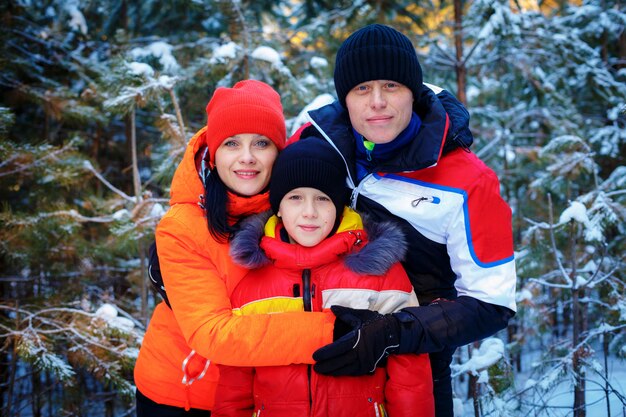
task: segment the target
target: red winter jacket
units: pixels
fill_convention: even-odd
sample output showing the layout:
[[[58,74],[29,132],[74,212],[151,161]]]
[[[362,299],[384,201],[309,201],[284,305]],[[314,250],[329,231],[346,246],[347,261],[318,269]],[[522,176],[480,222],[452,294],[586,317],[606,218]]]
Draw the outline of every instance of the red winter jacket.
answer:
[[[282,225],[275,215],[263,226],[266,215],[249,219],[231,243],[231,255],[234,261],[252,269],[235,288],[231,298],[235,313],[243,315],[300,311],[321,311],[335,305],[376,310],[384,314],[419,303],[406,274],[399,263],[406,249],[406,242],[398,227],[391,224],[374,225],[366,232],[357,213],[346,207],[338,232],[311,249],[284,242],[279,238]],[[386,368],[377,368],[375,374],[359,377],[331,377],[316,374],[309,364],[262,367],[237,367],[221,366],[213,417],[233,416],[282,417],[300,416],[321,417],[377,417],[387,415],[391,417],[429,417],[434,415],[432,378],[428,355],[391,355]]]

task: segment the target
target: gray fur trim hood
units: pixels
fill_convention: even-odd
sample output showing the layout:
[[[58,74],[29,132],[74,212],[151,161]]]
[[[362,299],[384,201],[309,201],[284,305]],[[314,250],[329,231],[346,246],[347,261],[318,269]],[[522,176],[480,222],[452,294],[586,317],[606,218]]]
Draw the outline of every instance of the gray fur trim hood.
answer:
[[[348,254],[343,258],[347,268],[358,274],[379,275],[385,274],[394,264],[403,260],[407,251],[407,243],[404,234],[398,225],[389,221],[378,223],[369,221],[365,216],[361,216],[368,239],[359,251],[355,251]],[[264,227],[271,215],[270,210],[248,218],[241,223],[240,230],[235,234],[230,243],[230,255],[235,263],[249,269],[254,269],[270,264],[271,260],[259,245],[264,234]]]

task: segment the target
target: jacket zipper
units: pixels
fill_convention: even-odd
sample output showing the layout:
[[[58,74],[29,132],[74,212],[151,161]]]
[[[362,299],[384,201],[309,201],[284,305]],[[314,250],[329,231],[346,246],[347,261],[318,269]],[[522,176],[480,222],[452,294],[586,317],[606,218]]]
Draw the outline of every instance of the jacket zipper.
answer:
[[[312,311],[312,299],[314,296],[312,289],[315,287],[311,285],[311,269],[304,269],[302,272],[302,291],[303,303],[304,311]],[[312,410],[312,388],[311,384],[312,380],[312,376],[311,365],[307,365],[307,373],[309,392],[309,406]]]
[[[374,174],[370,173],[363,177],[356,187],[352,189],[352,192],[350,198],[350,207],[354,209],[356,209],[357,201],[358,197],[361,193],[365,182]]]
[[[303,299],[304,311],[312,311],[311,288],[311,284],[310,280],[311,276],[311,269],[304,269],[302,272],[302,295]]]

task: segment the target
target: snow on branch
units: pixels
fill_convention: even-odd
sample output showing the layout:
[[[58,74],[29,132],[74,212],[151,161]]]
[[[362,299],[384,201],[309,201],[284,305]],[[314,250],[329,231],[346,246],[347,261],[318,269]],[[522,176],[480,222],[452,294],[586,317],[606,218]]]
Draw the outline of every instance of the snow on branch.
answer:
[[[134,63],[129,63],[129,70],[136,75],[141,75],[145,78],[147,82],[139,86],[124,86],[116,97],[108,99],[104,102],[104,107],[110,109],[123,109],[127,111],[135,106],[135,103],[143,103],[147,97],[159,91],[171,91],[179,77],[172,77],[165,75],[160,76],[154,79],[144,67],[148,64]]]
[[[504,357],[505,348],[503,341],[497,338],[488,338],[483,341],[478,349],[474,349],[472,352],[472,356],[467,362],[457,365],[450,365],[454,372],[453,377],[456,377],[464,373],[468,373],[474,375],[479,375],[483,371],[494,365]]]
[[[136,325],[136,321],[126,317],[120,317],[119,308],[109,303],[104,303],[93,313],[79,309],[61,307],[33,310],[20,307],[0,304],[0,310],[15,318],[10,322],[0,323],[1,336],[15,340],[18,354],[24,359],[30,362],[38,369],[51,371],[68,385],[72,385],[75,372],[72,366],[87,366],[98,374],[100,378],[114,383],[124,390],[132,390],[131,385],[125,386],[124,379],[121,375],[122,362],[136,359],[137,349],[143,337],[143,330]]]
[[[40,167],[46,163],[51,159],[56,159],[60,155],[71,150],[76,145],[77,141],[76,139],[72,139],[62,147],[51,151],[49,146],[44,145],[44,148],[38,150],[42,152],[42,156],[26,164],[22,164],[18,162],[20,158],[20,154],[15,155],[4,161],[0,161],[0,169],[10,163],[15,163],[16,167],[13,169],[6,171],[0,171],[0,177],[11,175],[30,170],[36,167]]]
[[[83,163],[83,167],[94,174],[100,181],[112,191],[120,196],[124,199],[130,202],[135,202],[138,200],[134,197],[128,196],[128,195],[114,186],[103,177],[93,166],[90,161],[86,160]]]

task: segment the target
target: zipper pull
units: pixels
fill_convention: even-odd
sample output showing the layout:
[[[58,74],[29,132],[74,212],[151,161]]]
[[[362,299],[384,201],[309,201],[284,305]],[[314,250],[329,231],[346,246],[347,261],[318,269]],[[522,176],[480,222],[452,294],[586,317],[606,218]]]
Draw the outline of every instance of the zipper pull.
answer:
[[[363,144],[365,148],[366,152],[367,161],[371,162],[372,161],[372,157],[371,152],[372,154],[375,144],[375,143],[369,141],[363,138]]]

